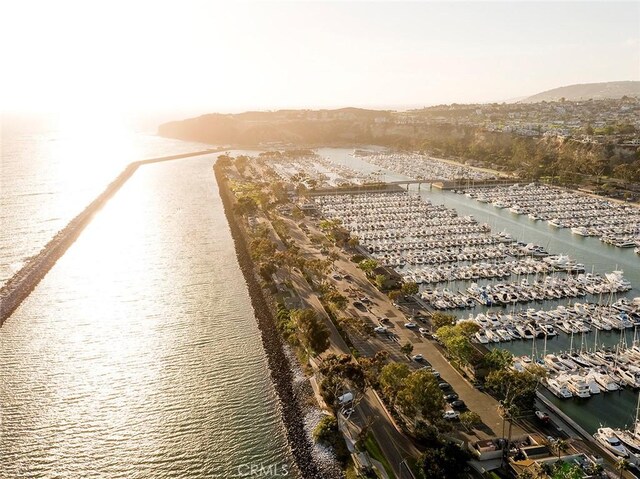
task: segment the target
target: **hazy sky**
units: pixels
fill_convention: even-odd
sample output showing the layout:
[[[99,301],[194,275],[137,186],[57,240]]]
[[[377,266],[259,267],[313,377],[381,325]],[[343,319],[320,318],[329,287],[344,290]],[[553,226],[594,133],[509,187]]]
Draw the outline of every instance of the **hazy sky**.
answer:
[[[386,107],[418,106],[437,103],[505,100],[568,84],[603,81],[640,79],[640,2],[419,2],[251,3],[172,1],[84,2],[3,0],[0,9],[0,38],[2,42],[1,98],[5,109],[56,110],[81,111],[98,108],[122,111],[168,111],[178,109],[189,113],[254,109],[359,106]]]

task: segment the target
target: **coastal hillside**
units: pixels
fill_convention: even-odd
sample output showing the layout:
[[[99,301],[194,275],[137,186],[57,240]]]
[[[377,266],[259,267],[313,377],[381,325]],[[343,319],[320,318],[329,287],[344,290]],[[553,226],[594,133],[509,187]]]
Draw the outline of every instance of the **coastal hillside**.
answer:
[[[577,170],[588,179],[606,176],[640,183],[640,98],[628,97],[623,98],[580,102],[569,101],[509,104],[439,105],[417,110],[395,112],[348,108],[333,110],[286,110],[232,114],[212,114],[163,124],[159,128],[160,136],[225,146],[270,148],[275,147],[312,148],[322,146],[357,147],[375,144],[401,150],[424,151],[436,157],[451,159],[475,166],[518,173],[527,178],[556,177],[567,183],[577,180]]]
[[[159,128],[159,134],[166,137],[217,144],[251,145],[276,143],[297,144],[350,144],[371,141],[371,125],[377,122],[388,122],[392,112],[350,108],[343,108],[335,110],[285,110],[262,112],[249,112],[238,114],[209,114],[194,118],[162,124]]]
[[[533,103],[545,101],[549,102],[561,100],[563,98],[568,101],[578,101],[592,99],[596,100],[605,99],[618,99],[627,96],[640,97],[640,81],[618,81],[612,82],[577,84],[557,88],[535,94],[520,101],[524,103]]]

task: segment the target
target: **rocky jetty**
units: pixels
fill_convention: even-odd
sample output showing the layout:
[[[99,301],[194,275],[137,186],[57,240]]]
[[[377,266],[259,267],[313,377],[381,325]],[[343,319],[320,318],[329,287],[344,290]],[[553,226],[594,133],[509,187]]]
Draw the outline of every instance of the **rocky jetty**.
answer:
[[[248,287],[252,305],[267,356],[271,377],[280,402],[280,409],[288,440],[294,459],[302,477],[310,479],[323,479],[327,477],[318,465],[314,457],[313,448],[305,427],[303,404],[306,396],[303,389],[294,387],[294,371],[285,352],[283,341],[277,329],[275,319],[263,291],[255,271],[244,232],[234,214],[232,194],[227,185],[227,181],[220,165],[215,164],[214,171],[224,209],[235,246],[238,261]]]

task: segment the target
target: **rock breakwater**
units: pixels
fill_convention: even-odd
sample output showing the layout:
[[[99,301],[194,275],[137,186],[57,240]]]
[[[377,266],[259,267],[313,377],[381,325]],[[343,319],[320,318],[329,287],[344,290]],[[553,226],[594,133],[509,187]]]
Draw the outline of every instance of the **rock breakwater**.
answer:
[[[281,412],[288,440],[296,465],[305,479],[325,479],[326,475],[320,469],[313,456],[313,445],[310,441],[305,428],[303,405],[305,396],[301,388],[294,388],[294,372],[285,352],[283,341],[277,329],[275,320],[254,269],[245,235],[234,214],[232,194],[228,187],[221,165],[217,164],[213,168],[227,219],[234,243],[238,261],[248,287],[252,305],[267,356],[271,377],[280,400]]]

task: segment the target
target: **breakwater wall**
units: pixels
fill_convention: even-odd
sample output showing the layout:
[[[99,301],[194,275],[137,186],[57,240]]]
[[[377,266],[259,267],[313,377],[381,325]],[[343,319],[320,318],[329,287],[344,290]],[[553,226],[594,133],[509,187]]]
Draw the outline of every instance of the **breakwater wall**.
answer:
[[[286,434],[297,468],[305,479],[323,479],[324,477],[313,457],[312,450],[313,446],[307,436],[303,420],[304,414],[301,405],[303,399],[294,387],[293,371],[285,352],[282,338],[277,328],[274,316],[255,272],[247,241],[243,230],[234,214],[232,193],[229,188],[222,167],[216,163],[213,168],[224,210],[234,243],[238,262],[245,279],[268,361],[270,373],[280,404],[282,419],[285,426]]]
[[[6,282],[0,290],[0,326],[5,322],[22,302],[26,298],[69,247],[75,241],[94,215],[126,182],[140,166],[148,164],[175,160],[219,152],[224,150],[207,149],[205,150],[137,161],[129,164],[105,189],[100,195],[96,198],[49,241],[40,252],[26,261],[23,267]]]

